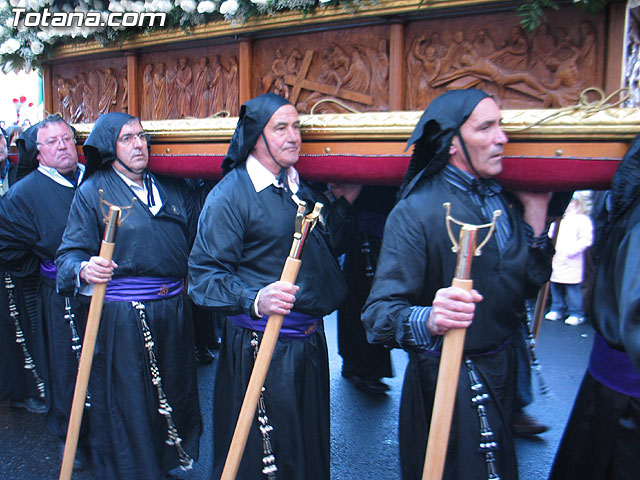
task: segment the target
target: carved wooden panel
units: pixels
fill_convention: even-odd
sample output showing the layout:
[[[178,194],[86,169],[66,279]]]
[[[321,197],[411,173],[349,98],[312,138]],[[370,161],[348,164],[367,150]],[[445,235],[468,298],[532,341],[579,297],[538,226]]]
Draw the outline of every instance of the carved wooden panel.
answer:
[[[114,52],[112,59],[69,61],[53,64],[51,70],[53,105],[70,121],[76,123],[93,122],[102,112],[127,111],[128,89],[132,88],[131,101],[143,120],[203,118],[226,112],[232,116],[239,115],[240,94],[247,97],[250,84],[252,97],[270,91],[284,95],[303,113],[331,113],[388,111],[390,102],[390,72],[394,83],[394,108],[421,111],[434,98],[448,89],[478,87],[494,95],[503,108],[516,109],[561,107],[576,104],[582,91],[589,87],[603,87],[605,79],[606,19],[604,15],[589,15],[574,7],[563,7],[560,12],[548,12],[549,23],[526,35],[519,26],[519,18],[511,12],[467,15],[410,21],[390,36],[391,24],[362,26],[261,38],[259,33],[251,40],[232,39],[227,43],[207,46],[188,44],[181,49],[142,51],[134,54],[129,79],[137,85],[128,85],[125,52]],[[637,63],[637,43],[631,42],[628,57]],[[389,71],[390,60],[398,63],[406,68]],[[628,72],[640,71],[636,65],[629,65]]]
[[[518,17],[510,13],[431,20],[411,23],[407,28],[406,49],[406,109],[421,110],[435,97],[449,89],[477,87],[495,95],[503,108],[541,108],[562,107],[576,104],[582,91],[587,87],[603,87],[605,26],[604,15],[588,15],[575,8],[566,8],[559,12],[548,13],[549,24],[540,26],[531,34],[525,34],[518,24]],[[490,29],[488,25],[501,27]]]
[[[92,122],[103,113],[118,111],[127,111],[127,94],[128,90],[127,81],[126,61],[124,57],[111,59],[55,65],[53,69],[54,110],[58,112],[68,121],[75,123],[85,123]]]
[[[141,55],[139,59],[140,84],[139,91],[141,100],[140,109],[141,120],[149,120],[191,118],[204,118],[226,111],[233,116],[239,115],[238,94],[238,59],[236,46],[225,46],[187,49],[173,52],[152,53]]]
[[[389,61],[388,28],[380,26],[294,35],[284,38],[275,38],[255,41],[253,48],[254,62],[253,66],[252,89],[254,96],[268,91],[278,93],[289,99],[301,113],[309,113],[314,106],[314,113],[346,112],[345,106],[359,112],[388,110],[389,98]]]

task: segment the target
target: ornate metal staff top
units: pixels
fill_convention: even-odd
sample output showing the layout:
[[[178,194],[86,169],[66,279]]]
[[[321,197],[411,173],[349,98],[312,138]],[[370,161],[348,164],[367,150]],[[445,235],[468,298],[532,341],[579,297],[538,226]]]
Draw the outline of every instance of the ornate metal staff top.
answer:
[[[476,225],[469,224],[456,220],[450,215],[451,205],[448,201],[442,204],[446,211],[446,215],[445,219],[447,232],[452,243],[452,252],[459,253],[458,260],[458,265],[456,268],[456,278],[469,278],[469,271],[464,276],[458,275],[458,269],[461,262],[470,263],[471,256],[480,256],[482,248],[486,245],[495,230],[497,218],[503,213],[500,209],[493,212],[493,217],[491,222],[486,224]],[[489,227],[489,231],[483,241],[476,247],[477,230]],[[452,232],[451,222],[461,226],[459,241],[457,242]],[[464,270],[470,270],[470,265],[464,268]]]
[[[323,207],[323,203],[316,202],[311,213],[304,215],[306,210],[306,202],[302,201],[298,204],[298,208],[296,216],[296,230],[294,234],[294,238],[289,256],[292,258],[299,259],[308,234],[312,231],[320,217],[320,213]]]
[[[133,207],[137,201],[136,197],[132,198],[130,205],[126,206],[118,206],[104,200],[104,190],[99,188],[100,202],[100,206],[104,222],[107,226],[107,231],[105,231],[104,240],[109,243],[113,242],[115,236],[111,236],[108,240],[107,233],[110,235],[115,235],[116,228],[122,225],[131,212]],[[115,214],[111,207],[117,209],[118,213],[117,217],[114,217],[114,223],[111,222],[111,216]],[[122,212],[127,210],[127,212],[123,217]],[[109,209],[110,210],[105,210],[105,206]]]
[[[465,328],[456,328],[447,331],[444,336],[428,439],[422,480],[440,480],[443,474],[457,389],[466,332]],[[445,220],[447,232],[452,244],[452,251],[458,255],[452,286],[471,291],[473,287],[471,276],[472,257],[481,255],[481,250],[494,232],[497,218],[502,212],[498,210],[494,211],[492,223],[480,225],[467,224],[454,219],[450,214],[451,204],[447,202],[442,205],[446,210]],[[499,478],[495,473],[495,461],[494,452],[498,443],[483,439],[480,443],[480,448],[485,454],[489,479],[495,480]],[[485,411],[482,403],[476,400],[475,405],[480,422],[489,439],[490,431],[487,420],[483,416]],[[489,228],[488,233],[480,245],[476,246],[478,229]],[[454,237],[450,223],[455,223],[461,227],[458,242]],[[484,396],[474,393],[471,398],[478,398],[483,402],[487,400]],[[471,376],[475,375],[472,364],[467,363]]]

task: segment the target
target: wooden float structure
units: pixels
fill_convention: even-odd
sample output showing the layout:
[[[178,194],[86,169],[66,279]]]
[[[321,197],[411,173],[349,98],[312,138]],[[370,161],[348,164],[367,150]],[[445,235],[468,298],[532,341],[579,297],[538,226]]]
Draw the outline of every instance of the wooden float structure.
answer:
[[[391,185],[400,183],[410,157],[404,146],[428,101],[450,88],[480,87],[500,99],[504,128],[510,140],[505,149],[504,170],[500,179],[508,188],[537,190],[606,189],[630,142],[640,130],[640,113],[631,100],[621,103],[617,90],[636,86],[624,70],[636,60],[633,9],[624,2],[610,2],[602,12],[592,16],[567,3],[557,12],[549,11],[547,26],[525,35],[511,4],[481,0],[455,0],[407,1],[381,0],[348,12],[340,7],[317,8],[313,13],[285,12],[269,17],[252,18],[242,25],[218,21],[194,27],[187,35],[182,29],[135,35],[112,47],[78,41],[58,48],[54,56],[43,62],[45,108],[50,112],[59,112],[76,127],[80,143],[88,135],[97,116],[107,111],[126,111],[141,118],[144,127],[152,136],[150,168],[166,175],[200,178],[220,178],[220,166],[236,124],[239,104],[269,90],[285,95],[301,112],[303,144],[299,170],[309,180]],[[574,20],[570,26],[565,21],[569,14]]]

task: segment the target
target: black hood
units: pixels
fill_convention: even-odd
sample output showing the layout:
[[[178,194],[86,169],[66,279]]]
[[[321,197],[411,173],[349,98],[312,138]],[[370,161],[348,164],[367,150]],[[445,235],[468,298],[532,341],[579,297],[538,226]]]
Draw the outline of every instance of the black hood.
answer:
[[[266,93],[248,101],[241,106],[238,122],[222,165],[223,176],[237,166],[244,163],[255,145],[264,128],[274,113],[281,107],[285,105],[292,105],[283,97],[273,93]]]
[[[104,114],[98,118],[89,136],[83,146],[86,164],[85,179],[105,165],[112,163],[116,158],[116,143],[121,130],[124,125],[137,118],[129,114],[118,112]]]
[[[407,143],[406,149],[415,144],[411,160],[403,181],[402,190],[422,171],[421,178],[433,176],[445,166],[449,159],[449,150],[453,137],[459,133],[459,128],[465,123],[480,101],[491,96],[483,91],[476,89],[468,89],[466,90],[453,90],[446,92],[433,100],[422,115]]]
[[[18,157],[17,180],[21,179],[37,168],[39,163],[37,159],[38,150],[37,147],[37,134],[39,126],[39,122],[26,130],[16,140],[16,145],[18,153]]]

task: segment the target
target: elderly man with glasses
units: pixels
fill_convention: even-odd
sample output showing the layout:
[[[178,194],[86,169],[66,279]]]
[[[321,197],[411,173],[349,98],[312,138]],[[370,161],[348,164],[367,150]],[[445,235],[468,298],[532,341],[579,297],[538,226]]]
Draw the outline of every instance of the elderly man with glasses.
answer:
[[[37,413],[47,412],[46,421],[48,429],[59,437],[61,447],[66,433],[78,363],[76,353],[80,343],[78,332],[82,332],[85,310],[75,300],[63,297],[56,292],[56,269],[53,262],[64,231],[70,206],[77,187],[83,177],[84,167],[78,163],[74,133],[68,124],[58,115],[51,115],[22,134],[17,141],[19,156],[17,177],[22,179],[13,185],[2,199],[0,207],[0,265],[10,273],[11,279],[3,279],[3,288],[11,282],[19,287],[19,298],[14,288],[14,300],[20,316],[19,329],[14,326],[13,341],[22,336],[26,339],[25,349],[21,349],[22,362],[28,370],[25,398],[18,400],[17,404]],[[40,401],[43,381],[46,393],[46,410]],[[83,448],[82,441],[76,466],[81,468]],[[19,301],[24,294],[26,302]]]
[[[107,283],[106,293],[89,386],[92,396],[90,441],[95,478],[142,479],[160,479],[175,467],[189,468],[197,457],[201,424],[196,375],[193,329],[184,288],[184,280],[187,275],[187,260],[197,218],[190,190],[183,181],[156,176],[147,170],[149,155],[148,138],[137,118],[123,113],[108,113],[99,118],[83,147],[87,165],[87,175],[72,204],[67,227],[56,260],[59,269],[58,288],[65,293],[91,296],[94,284]],[[112,262],[98,256],[105,227],[104,217],[109,205],[126,206],[118,229]]]

